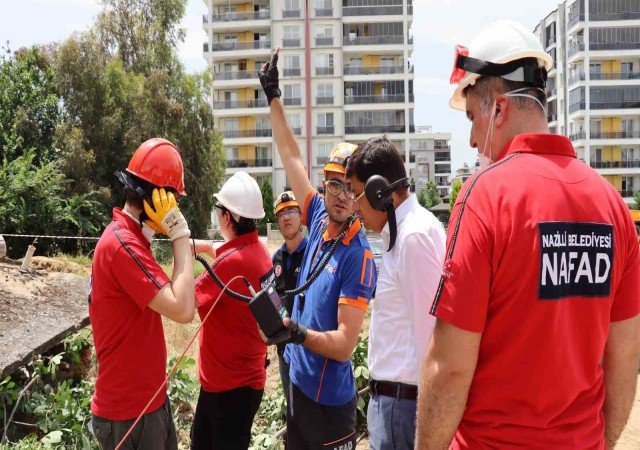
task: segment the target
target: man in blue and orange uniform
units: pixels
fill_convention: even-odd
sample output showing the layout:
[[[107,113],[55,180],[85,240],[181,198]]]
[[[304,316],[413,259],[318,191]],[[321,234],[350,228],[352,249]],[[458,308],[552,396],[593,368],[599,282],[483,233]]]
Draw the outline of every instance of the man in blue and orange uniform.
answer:
[[[180,323],[189,323],[194,317],[194,286],[189,227],[176,204],[175,195],[184,195],[183,166],[179,151],[171,142],[163,139],[152,139],[143,143],[135,152],[126,170],[115,174],[125,187],[125,207],[113,209],[113,220],[103,233],[95,249],[92,271],[92,289],[89,296],[89,309],[98,363],[98,373],[91,405],[93,416],[91,428],[104,450],[115,448],[158,389],[164,383],[167,357],[161,315]],[[132,432],[124,445],[147,450],[177,450],[177,437],[165,388],[150,406],[143,419]],[[154,230],[163,232],[171,239],[174,259],[172,279],[168,278],[151,254],[150,243]]]
[[[304,293],[294,297],[292,320],[284,319],[290,331],[284,358],[290,364],[290,385],[287,416],[287,449],[334,449],[355,448],[355,432],[357,397],[350,357],[356,345],[363,321],[376,281],[376,271],[371,250],[359,222],[354,215],[354,194],[345,176],[347,159],[357,146],[345,143],[335,145],[324,168],[324,200],[311,185],[294,135],[286,119],[280,96],[277,63],[279,49],[275,50],[271,63],[265,65],[260,72],[260,80],[270,105],[275,141],[293,191],[297,199],[304,199],[303,222],[309,228],[309,238],[298,280],[299,287],[315,272],[320,274]],[[324,267],[319,266],[335,243],[337,248]]]
[[[279,195],[274,203],[274,212],[280,232],[286,242],[276,251],[272,258],[276,283],[275,288],[282,301],[290,317],[293,310],[293,296],[285,296],[285,292],[295,289],[308,239],[303,233],[301,209],[292,191],[286,191]],[[284,392],[288,392],[289,387],[289,367],[284,358],[284,351],[287,344],[277,344],[279,370]]]
[[[549,133],[544,105],[546,76],[553,63],[535,35],[518,23],[503,20],[484,29],[467,49],[458,47],[452,82],[459,84],[449,104],[465,111],[472,125],[469,143],[480,152],[483,169],[467,180],[458,196],[451,216],[443,274],[430,312],[438,318],[424,367],[419,393],[417,449],[465,449],[500,448],[605,450],[614,448],[629,415],[634,398],[640,352],[640,261],[635,229],[625,203],[612,185],[578,159],[569,139]]]
[[[196,297],[199,303],[198,312],[202,320],[215,307],[201,331],[199,338],[199,378],[201,385],[191,436],[191,450],[245,450],[249,447],[252,423],[261,401],[266,379],[265,363],[266,359],[266,347],[259,335],[257,323],[247,303],[231,297],[227,292],[216,302],[222,289],[211,277],[206,271],[196,280]],[[245,172],[237,172],[224,184],[219,193],[215,194],[218,220],[225,244],[216,250],[217,256],[211,267],[222,283],[228,283],[237,275],[245,276],[256,292],[273,282],[273,268],[270,255],[264,244],[259,239],[255,221],[264,217],[264,212],[261,191],[256,181]],[[246,283],[239,279],[229,285],[230,289],[244,296],[251,296]]]

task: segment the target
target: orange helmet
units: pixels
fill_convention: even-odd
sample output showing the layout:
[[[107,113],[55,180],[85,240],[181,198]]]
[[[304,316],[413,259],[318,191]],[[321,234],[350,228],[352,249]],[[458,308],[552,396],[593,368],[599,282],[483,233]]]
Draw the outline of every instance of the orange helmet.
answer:
[[[342,174],[346,174],[346,167],[348,159],[357,148],[357,145],[344,142],[335,145],[329,154],[327,162],[324,167],[325,177],[327,172],[337,172]]]
[[[278,196],[274,203],[274,214],[276,214],[283,209],[289,207],[295,207],[300,208],[300,207],[292,191],[285,191]]]
[[[184,169],[180,153],[176,146],[168,140],[160,138],[155,138],[148,140],[141,144],[135,152],[128,165],[126,172],[155,186],[173,189],[181,195],[186,195],[184,187]]]

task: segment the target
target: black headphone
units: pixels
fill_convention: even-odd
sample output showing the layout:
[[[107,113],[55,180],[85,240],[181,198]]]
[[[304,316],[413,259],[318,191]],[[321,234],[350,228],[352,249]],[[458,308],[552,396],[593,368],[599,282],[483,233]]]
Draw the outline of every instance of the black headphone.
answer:
[[[379,211],[387,211],[389,207],[393,207],[392,193],[401,188],[408,188],[410,185],[408,177],[405,177],[390,184],[386,178],[380,175],[374,175],[369,178],[365,184],[365,195],[372,208]]]
[[[408,188],[410,185],[408,177],[402,178],[390,184],[386,178],[380,175],[373,175],[366,181],[364,191],[367,199],[372,208],[379,211],[386,211],[388,220],[390,235],[390,241],[387,251],[391,250],[395,244],[397,233],[397,226],[395,214],[395,209],[393,204],[392,193],[402,188]]]

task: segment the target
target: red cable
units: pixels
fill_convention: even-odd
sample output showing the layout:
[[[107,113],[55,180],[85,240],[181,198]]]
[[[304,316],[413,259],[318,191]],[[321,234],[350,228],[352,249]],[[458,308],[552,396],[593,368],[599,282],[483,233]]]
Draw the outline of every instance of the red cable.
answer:
[[[134,429],[156,398],[168,384],[168,382],[182,359],[196,338],[200,330],[219,301],[221,297],[225,292],[230,284],[237,279],[243,279],[242,274],[234,277],[228,282],[226,284],[216,299],[209,311],[204,318],[193,336],[186,346],[181,354],[176,361],[163,383],[156,392],[125,435],[116,447],[115,450],[119,450],[128,437],[129,437]]]

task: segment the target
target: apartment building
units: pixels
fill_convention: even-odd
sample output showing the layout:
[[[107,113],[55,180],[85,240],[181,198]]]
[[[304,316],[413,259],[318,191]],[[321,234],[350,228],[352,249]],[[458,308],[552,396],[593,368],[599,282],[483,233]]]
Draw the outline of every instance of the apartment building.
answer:
[[[479,163],[480,162],[476,161],[475,165],[470,165],[465,162],[462,167],[457,169],[455,174],[454,180],[460,180],[462,184],[474,173],[479,169]]]
[[[269,109],[257,77],[258,68],[270,59],[272,49],[281,46],[279,63],[283,101],[288,119],[296,135],[312,184],[320,189],[323,166],[331,149],[336,143],[344,141],[358,143],[372,136],[386,134],[405,156],[405,161],[410,161],[414,134],[414,108],[412,52],[412,0],[253,0],[204,0],[209,12],[202,19],[209,40],[203,44],[203,55],[209,63],[214,77],[212,97],[216,126],[222,133],[227,159],[227,176],[238,170],[246,170],[261,183],[264,177],[269,177],[275,192],[282,191],[288,182],[273,141]]]
[[[448,197],[451,184],[451,149],[450,145],[451,137],[451,133],[447,133],[433,132],[431,126],[420,126],[416,128],[416,133],[410,139],[410,148],[409,155],[408,172],[413,181],[416,193],[427,186],[428,181],[434,181],[437,185],[438,189],[438,193],[442,199]]]
[[[555,59],[555,67],[550,71],[547,89],[548,99],[548,120],[551,132],[567,135],[573,142],[578,158],[597,170],[618,190],[629,204],[633,201],[633,192],[640,190],[640,0],[567,0],[542,20],[535,30],[546,50]]]

